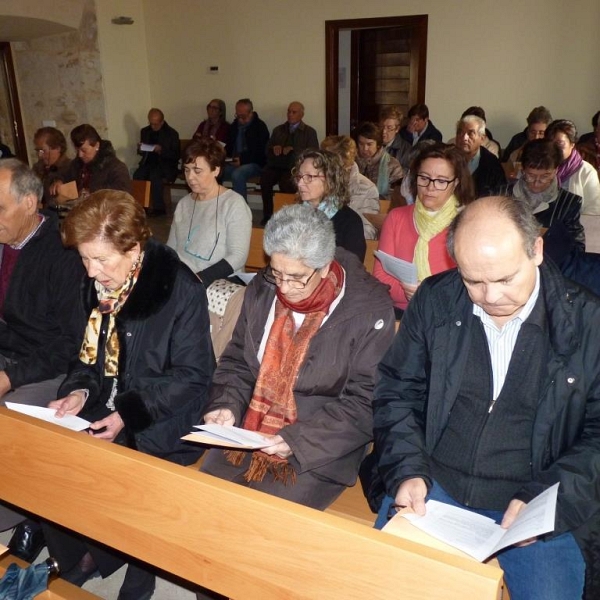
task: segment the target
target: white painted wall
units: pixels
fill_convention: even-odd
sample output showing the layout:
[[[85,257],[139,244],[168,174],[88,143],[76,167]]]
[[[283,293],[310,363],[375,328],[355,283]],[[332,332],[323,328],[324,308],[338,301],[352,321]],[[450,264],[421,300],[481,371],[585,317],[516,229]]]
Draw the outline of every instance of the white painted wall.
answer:
[[[107,119],[108,139],[112,142],[119,157],[133,170],[139,161],[136,151],[140,128],[147,125],[147,113],[152,104],[150,91],[147,49],[143,4],[142,0],[96,0],[96,5],[98,28],[98,38],[102,67]],[[116,25],[111,23],[111,19],[118,16],[128,16],[134,19],[133,25]]]
[[[504,146],[512,134],[525,127],[525,118],[532,107],[545,103],[556,117],[573,118],[581,131],[589,131],[591,115],[600,108],[600,79],[597,75],[597,57],[600,53],[600,38],[596,33],[600,17],[600,1],[588,0],[567,3],[562,0],[381,0],[369,3],[363,0],[242,0],[143,0],[145,19],[151,103],[160,106],[183,137],[189,137],[205,114],[205,104],[214,96],[226,100],[230,116],[236,99],[249,95],[261,117],[272,127],[284,120],[287,103],[295,98],[305,103],[307,122],[316,127],[320,138],[325,136],[325,20],[429,14],[429,30],[426,101],[434,121],[448,139],[452,136],[455,120],[468,105],[477,104],[486,108],[490,128]],[[207,73],[210,64],[221,67],[218,76]],[[107,0],[98,0],[99,7],[105,3],[124,4]]]

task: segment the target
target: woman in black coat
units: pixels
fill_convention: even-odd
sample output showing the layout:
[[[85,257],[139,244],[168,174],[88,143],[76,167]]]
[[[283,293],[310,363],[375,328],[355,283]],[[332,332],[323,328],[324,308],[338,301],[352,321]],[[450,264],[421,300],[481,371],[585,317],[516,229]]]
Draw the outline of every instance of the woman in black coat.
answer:
[[[184,465],[194,463],[200,455],[199,447],[187,445],[180,440],[197,423],[205,402],[214,367],[206,297],[203,285],[179,259],[174,251],[151,239],[143,208],[124,192],[103,190],[90,196],[71,211],[65,221],[62,234],[65,245],[77,248],[89,276],[83,286],[83,303],[89,317],[79,356],[59,390],[59,399],[49,404],[61,415],[76,414],[91,421],[89,434],[100,439],[121,444]],[[106,577],[123,564],[123,560],[94,545],[47,526],[46,535],[50,553],[58,559],[65,579],[81,585],[98,571]],[[120,595],[121,600],[150,598],[154,589],[154,575],[130,564]]]

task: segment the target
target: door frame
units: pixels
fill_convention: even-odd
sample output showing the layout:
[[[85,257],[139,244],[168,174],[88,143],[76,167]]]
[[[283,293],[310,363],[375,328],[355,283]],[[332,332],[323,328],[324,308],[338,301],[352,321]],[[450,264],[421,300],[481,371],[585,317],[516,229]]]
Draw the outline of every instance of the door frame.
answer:
[[[8,102],[12,114],[8,115],[12,121],[12,126],[15,145],[14,152],[15,156],[27,164],[29,164],[23,123],[21,110],[18,93],[14,64],[11,47],[9,42],[0,42],[0,67],[4,72],[8,94]],[[4,143],[8,142],[4,139]]]
[[[418,32],[416,53],[411,53],[411,71],[417,68],[416,89],[410,91],[416,92],[416,103],[425,103],[425,96],[427,45],[428,15],[413,15],[411,16],[383,17],[359,19],[335,20],[325,22],[326,54],[326,135],[337,135],[339,126],[338,119],[338,79],[339,57],[339,31],[344,30],[383,28],[409,27]],[[411,81],[411,89],[413,85]]]

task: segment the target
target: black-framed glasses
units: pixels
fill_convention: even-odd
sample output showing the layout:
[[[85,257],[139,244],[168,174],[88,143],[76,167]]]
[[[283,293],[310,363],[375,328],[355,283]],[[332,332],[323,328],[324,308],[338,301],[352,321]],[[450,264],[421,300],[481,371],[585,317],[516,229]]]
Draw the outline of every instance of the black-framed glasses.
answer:
[[[305,282],[300,279],[283,279],[279,273],[274,272],[270,264],[269,264],[262,273],[263,277],[266,281],[279,287],[284,283],[285,283],[292,289],[300,290],[305,289],[312,278],[319,269],[314,269]]]
[[[190,224],[186,241],[184,245],[184,251],[188,254],[203,261],[210,261],[215,251],[220,237],[220,233],[218,230],[218,217],[219,197],[217,194],[215,214],[215,241],[209,255],[205,257],[189,249],[189,246],[193,237],[200,231],[201,227],[200,224],[192,228],[196,205],[197,200],[194,201],[194,206],[190,220]]]
[[[449,179],[451,180],[436,178],[431,178],[427,176],[422,174],[418,174],[416,178],[417,186],[422,187],[429,187],[430,184],[432,184],[434,189],[440,191],[444,191],[448,188],[451,183],[455,182],[457,178]]]
[[[297,185],[301,180],[306,184],[311,184],[314,179],[324,178],[326,176],[323,174],[316,174],[316,175],[305,173],[307,174],[297,174],[293,176],[293,179]]]

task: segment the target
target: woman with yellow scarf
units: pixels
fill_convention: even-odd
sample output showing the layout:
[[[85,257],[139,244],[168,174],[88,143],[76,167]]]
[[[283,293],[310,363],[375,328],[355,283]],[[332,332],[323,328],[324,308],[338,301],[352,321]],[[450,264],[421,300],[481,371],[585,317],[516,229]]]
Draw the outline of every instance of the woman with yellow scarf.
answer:
[[[419,283],[428,276],[450,269],[455,266],[446,249],[447,228],[461,207],[474,199],[473,185],[466,161],[461,153],[453,146],[437,143],[425,148],[414,160],[411,166],[411,189],[416,201],[414,205],[400,207],[391,211],[384,222],[380,237],[379,250],[393,256],[416,264]],[[389,286],[397,317],[401,317],[418,285],[402,282],[384,271],[377,259],[374,270],[375,277]]]

